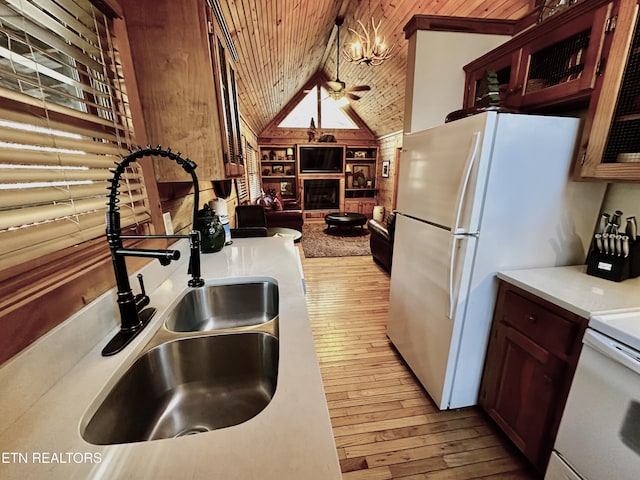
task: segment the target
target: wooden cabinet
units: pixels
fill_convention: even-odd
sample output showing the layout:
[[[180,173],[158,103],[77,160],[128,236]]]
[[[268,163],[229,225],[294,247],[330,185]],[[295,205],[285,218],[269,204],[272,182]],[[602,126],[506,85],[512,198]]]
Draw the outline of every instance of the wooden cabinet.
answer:
[[[243,145],[241,133],[237,88],[235,69],[229,57],[226,46],[219,29],[215,28],[216,24],[213,11],[207,7],[208,28],[210,36],[209,40],[217,95],[218,99],[218,113],[222,127],[222,154],[226,177],[236,177],[244,174],[244,162]]]
[[[475,106],[481,95],[479,91],[481,83],[487,70],[492,70],[496,71],[498,79],[501,105],[505,107],[514,108],[520,103],[519,96],[521,88],[516,85],[519,73],[521,48],[509,48],[497,49],[465,67],[466,72],[466,85],[464,97],[464,106],[469,108]]]
[[[480,405],[540,472],[544,472],[551,452],[581,348],[581,343],[587,320],[505,282],[501,282],[491,332],[480,392]]]
[[[181,2],[155,2],[151,0],[139,0],[135,2],[123,2],[123,6],[137,85],[140,96],[148,141],[153,145],[160,144],[182,154],[198,164],[197,174],[200,180],[215,180],[243,174],[239,146],[229,147],[240,143],[239,122],[233,70],[227,54],[221,55],[223,44],[215,33],[216,25],[207,3],[200,0],[185,0]],[[158,182],[187,182],[191,179],[180,166],[163,158],[154,158],[154,169]],[[228,122],[224,112],[230,111],[235,106],[235,116]],[[225,81],[222,72],[227,75]]]
[[[268,189],[274,189],[282,195],[283,199],[298,199],[296,159],[295,157],[296,151],[295,145],[270,145],[260,147],[260,161],[262,188],[266,191]]]
[[[584,4],[585,12],[572,12],[568,9],[549,19],[547,27],[544,22],[539,25],[537,36],[522,47],[521,64],[518,74],[517,86],[521,86],[519,106],[524,109],[535,107],[546,107],[558,104],[565,104],[587,98],[591,95],[595,84],[595,79],[601,68],[601,57],[604,38],[608,28],[612,1],[598,6],[591,6],[587,3]],[[574,13],[568,18],[560,18],[565,14]]]
[[[503,106],[531,112],[543,110],[553,112],[556,106],[587,103],[594,89],[597,76],[602,70],[602,57],[607,45],[606,36],[611,30],[612,9],[615,2],[608,0],[583,0],[514,37],[513,39],[464,67],[466,74],[465,107],[475,106],[476,97],[475,92],[485,71],[491,69],[497,71]]]
[[[350,212],[364,214],[369,218],[373,218],[373,213],[376,202],[375,198],[345,198],[344,208],[345,212]]]
[[[485,71],[491,69],[498,71],[502,105],[531,113],[583,115],[584,121],[573,171],[575,178],[614,181],[640,181],[640,63],[640,31],[638,27],[639,11],[638,1],[614,0],[582,0],[531,28],[517,35],[513,39],[465,66],[466,76],[465,107],[475,106],[477,88]]]
[[[598,80],[594,94],[590,102],[578,155],[578,160],[575,173],[578,177],[611,180],[640,181],[640,28],[638,28],[638,2],[621,0],[616,3],[614,10],[611,44],[603,75]]]

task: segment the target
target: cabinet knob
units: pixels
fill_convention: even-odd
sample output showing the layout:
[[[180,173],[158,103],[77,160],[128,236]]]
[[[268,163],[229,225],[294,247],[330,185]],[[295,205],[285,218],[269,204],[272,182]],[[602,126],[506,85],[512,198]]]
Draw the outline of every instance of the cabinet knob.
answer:
[[[551,377],[549,375],[545,374],[544,376],[543,374],[543,379],[545,383],[550,385],[551,383],[552,385],[553,381]]]
[[[535,324],[537,320],[535,316],[536,315],[531,314],[530,316],[529,314],[528,321],[533,324],[534,322]]]

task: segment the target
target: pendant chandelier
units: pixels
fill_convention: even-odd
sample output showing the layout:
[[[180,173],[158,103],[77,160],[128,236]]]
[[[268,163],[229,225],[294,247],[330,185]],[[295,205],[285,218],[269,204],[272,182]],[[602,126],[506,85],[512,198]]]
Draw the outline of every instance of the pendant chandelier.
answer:
[[[371,21],[372,34],[370,33],[368,24],[366,27],[361,21],[357,22],[360,28],[360,32],[349,27],[349,31],[356,37],[355,41],[345,46],[343,53],[346,59],[353,63],[374,66],[382,64],[386,59],[391,58],[391,54],[395,46],[388,47],[383,36],[382,39],[378,32],[381,24],[381,20],[377,24],[372,16]],[[371,10],[369,3],[369,12]]]

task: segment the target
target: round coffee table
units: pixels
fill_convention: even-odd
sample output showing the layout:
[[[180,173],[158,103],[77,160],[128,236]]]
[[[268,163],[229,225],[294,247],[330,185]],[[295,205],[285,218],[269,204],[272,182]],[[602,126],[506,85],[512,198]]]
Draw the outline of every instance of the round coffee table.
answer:
[[[267,227],[267,236],[288,236],[293,237],[293,241],[296,243],[300,241],[302,234],[300,231],[293,229],[281,227]]]
[[[341,227],[353,227],[360,226],[361,228],[367,223],[367,218],[364,214],[349,212],[333,212],[325,215],[325,221],[328,226]]]

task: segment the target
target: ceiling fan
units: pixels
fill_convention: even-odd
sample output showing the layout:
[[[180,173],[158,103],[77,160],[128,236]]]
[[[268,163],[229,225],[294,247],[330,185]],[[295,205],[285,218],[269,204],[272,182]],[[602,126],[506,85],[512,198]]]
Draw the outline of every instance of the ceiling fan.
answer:
[[[327,84],[330,89],[329,94],[332,98],[339,99],[345,96],[352,100],[359,100],[361,97],[352,92],[357,92],[368,91],[372,88],[368,85],[359,85],[346,88],[346,83],[339,79],[339,68],[340,46],[340,27],[343,23],[343,17],[337,17],[335,23],[338,29],[337,32],[336,68],[336,79],[333,81],[328,81]]]

